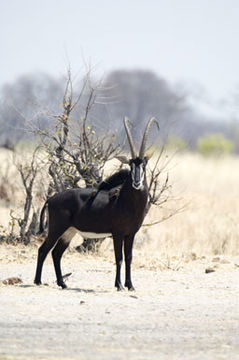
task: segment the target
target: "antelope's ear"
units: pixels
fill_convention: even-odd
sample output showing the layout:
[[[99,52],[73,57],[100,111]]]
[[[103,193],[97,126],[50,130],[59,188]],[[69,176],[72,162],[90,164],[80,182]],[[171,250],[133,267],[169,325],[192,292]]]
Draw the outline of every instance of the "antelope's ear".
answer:
[[[145,158],[147,161],[152,157],[154,153],[154,148],[153,150],[152,148],[148,150],[145,156]]]
[[[120,156],[116,156],[116,160],[117,158],[121,163],[125,164],[129,164],[128,158],[127,157],[123,155],[118,155]]]

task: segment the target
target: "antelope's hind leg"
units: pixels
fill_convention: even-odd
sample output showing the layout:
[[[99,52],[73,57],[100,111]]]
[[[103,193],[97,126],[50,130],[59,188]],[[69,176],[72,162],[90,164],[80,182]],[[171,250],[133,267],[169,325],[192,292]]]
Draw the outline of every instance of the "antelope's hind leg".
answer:
[[[36,285],[40,285],[41,284],[41,280],[42,270],[43,264],[46,257],[49,252],[54,246],[56,243],[58,239],[58,235],[56,234],[49,234],[42,245],[40,247],[38,250],[37,266],[36,271],[34,282]]]
[[[72,239],[76,232],[73,228],[70,228],[61,236],[52,252],[52,256],[58,285],[62,287],[62,289],[67,288],[66,284],[63,280],[63,278],[61,270],[61,259],[64,252],[68,247],[70,243],[71,239]]]
[[[36,285],[40,285],[41,281],[42,269],[44,261],[49,252],[56,244],[58,239],[63,235],[67,228],[64,224],[63,226],[59,227],[60,228],[55,230],[53,226],[49,226],[48,236],[46,238],[44,242],[40,247],[38,251],[37,265],[35,277],[34,282]]]

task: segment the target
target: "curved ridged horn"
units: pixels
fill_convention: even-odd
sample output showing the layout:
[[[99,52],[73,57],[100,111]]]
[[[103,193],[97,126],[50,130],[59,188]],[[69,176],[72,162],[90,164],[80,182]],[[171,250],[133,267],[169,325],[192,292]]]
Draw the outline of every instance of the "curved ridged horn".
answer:
[[[132,158],[133,159],[135,159],[137,156],[133,142],[131,133],[129,127],[129,120],[126,116],[124,119],[124,125],[127,136],[127,137],[130,147]]]
[[[142,159],[144,157],[145,153],[146,144],[148,136],[149,131],[151,126],[153,123],[154,121],[157,126],[159,130],[159,125],[157,120],[155,120],[157,119],[153,117],[151,118],[150,118],[146,126],[143,137],[140,149],[139,156]]]

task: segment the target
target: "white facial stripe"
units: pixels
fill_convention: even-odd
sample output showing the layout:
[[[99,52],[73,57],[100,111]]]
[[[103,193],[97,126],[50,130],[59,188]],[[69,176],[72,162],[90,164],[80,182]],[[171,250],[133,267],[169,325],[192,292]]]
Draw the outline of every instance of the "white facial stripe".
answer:
[[[136,168],[136,166],[133,162],[131,166],[132,185],[136,190],[138,190],[143,187],[144,175],[145,175],[144,173],[143,164],[139,164]]]

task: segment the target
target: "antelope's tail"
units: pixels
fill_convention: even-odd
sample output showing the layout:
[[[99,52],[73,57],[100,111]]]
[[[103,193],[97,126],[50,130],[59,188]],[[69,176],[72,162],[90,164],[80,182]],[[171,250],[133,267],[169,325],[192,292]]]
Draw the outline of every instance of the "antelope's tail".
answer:
[[[39,230],[38,235],[42,234],[44,231],[45,224],[44,223],[44,216],[45,212],[48,202],[48,200],[47,200],[44,205],[41,211],[40,215],[40,219]]]

